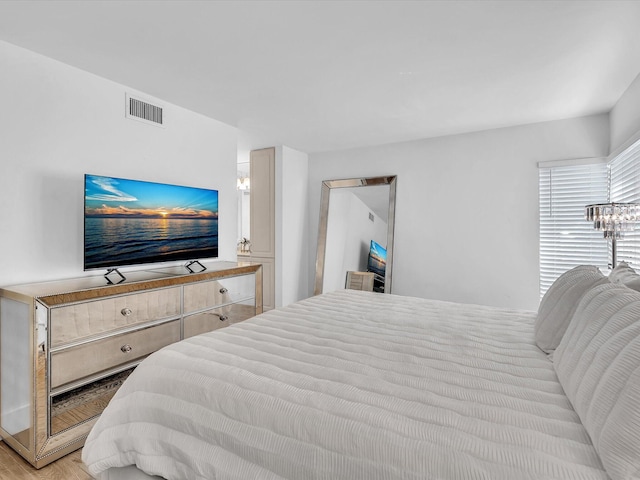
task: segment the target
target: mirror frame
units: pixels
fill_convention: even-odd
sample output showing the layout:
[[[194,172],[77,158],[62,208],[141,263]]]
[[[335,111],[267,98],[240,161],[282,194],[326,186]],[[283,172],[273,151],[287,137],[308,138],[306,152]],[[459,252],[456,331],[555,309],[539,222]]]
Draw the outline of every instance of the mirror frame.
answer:
[[[320,216],[317,247],[315,282],[314,295],[322,294],[323,284],[328,220],[329,200],[331,189],[341,188],[360,187],[382,185],[389,185],[389,201],[387,225],[387,259],[385,271],[385,293],[391,293],[394,235],[396,192],[397,175],[389,175],[389,176],[328,180],[322,181],[320,209]]]

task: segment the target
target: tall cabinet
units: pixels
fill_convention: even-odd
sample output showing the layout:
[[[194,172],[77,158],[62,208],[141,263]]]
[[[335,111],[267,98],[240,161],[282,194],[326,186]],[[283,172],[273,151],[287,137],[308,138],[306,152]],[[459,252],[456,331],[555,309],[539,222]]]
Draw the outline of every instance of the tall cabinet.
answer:
[[[275,262],[276,258],[275,225],[275,148],[271,147],[250,152],[250,179],[251,191],[250,214],[251,250],[251,261],[262,264],[263,270],[263,310],[275,309]]]

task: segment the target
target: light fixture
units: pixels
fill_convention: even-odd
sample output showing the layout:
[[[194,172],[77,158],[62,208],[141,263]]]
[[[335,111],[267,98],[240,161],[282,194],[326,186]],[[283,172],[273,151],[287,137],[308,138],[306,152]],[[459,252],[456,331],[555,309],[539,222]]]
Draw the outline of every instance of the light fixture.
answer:
[[[585,206],[585,217],[588,221],[592,221],[594,229],[598,230],[603,232],[603,237],[611,240],[612,246],[612,269],[617,265],[617,249],[616,240],[624,238],[625,232],[632,231],[634,227],[634,223],[640,219],[640,204],[608,202],[609,203],[593,204]]]
[[[249,177],[238,177],[237,182],[237,189],[240,190],[249,190],[250,186],[250,181]]]

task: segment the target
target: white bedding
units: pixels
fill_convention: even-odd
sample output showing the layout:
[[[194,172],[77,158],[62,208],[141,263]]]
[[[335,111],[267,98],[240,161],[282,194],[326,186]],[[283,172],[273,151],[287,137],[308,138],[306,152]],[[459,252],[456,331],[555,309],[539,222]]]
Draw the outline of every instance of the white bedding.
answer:
[[[608,478],[585,430],[559,384],[550,359],[535,345],[533,331],[535,313],[346,290],[314,297],[223,329],[173,344],[147,358],[121,387],[92,431],[83,449],[83,459],[93,476],[113,467],[136,465],[145,472],[169,479],[346,479],[353,480],[400,479],[543,479],[584,480]]]

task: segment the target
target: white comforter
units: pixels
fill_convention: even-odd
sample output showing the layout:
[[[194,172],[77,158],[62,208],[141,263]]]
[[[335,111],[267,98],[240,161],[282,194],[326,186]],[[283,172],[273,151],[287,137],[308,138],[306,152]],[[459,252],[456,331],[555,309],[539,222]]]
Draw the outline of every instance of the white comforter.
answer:
[[[134,464],[146,472],[170,479],[328,479],[371,480],[382,479],[577,479],[584,480],[608,478],[583,426],[563,392],[548,357],[533,342],[534,313],[353,291],[341,291],[314,297],[227,328],[179,342],[153,354],[140,365],[119,390],[92,431],[83,450],[83,459],[93,476],[109,468]]]

